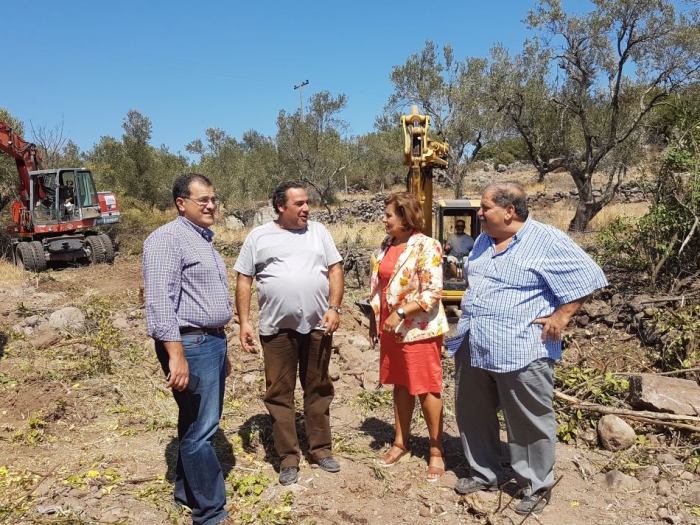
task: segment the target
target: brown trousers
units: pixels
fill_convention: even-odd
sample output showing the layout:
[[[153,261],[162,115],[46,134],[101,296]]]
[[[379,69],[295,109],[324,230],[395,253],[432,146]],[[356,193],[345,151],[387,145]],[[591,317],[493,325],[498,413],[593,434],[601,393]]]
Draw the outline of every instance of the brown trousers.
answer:
[[[275,447],[280,459],[280,468],[298,466],[301,454],[295,426],[296,417],[294,399],[298,365],[300,382],[304,393],[304,417],[310,457],[316,461],[332,455],[332,441],[329,408],[334,396],[334,387],[328,373],[331,351],[332,335],[324,336],[321,331],[314,330],[307,334],[302,334],[292,330],[281,330],[278,334],[271,336],[261,336],[264,359],[266,383],[265,404],[271,416]]]

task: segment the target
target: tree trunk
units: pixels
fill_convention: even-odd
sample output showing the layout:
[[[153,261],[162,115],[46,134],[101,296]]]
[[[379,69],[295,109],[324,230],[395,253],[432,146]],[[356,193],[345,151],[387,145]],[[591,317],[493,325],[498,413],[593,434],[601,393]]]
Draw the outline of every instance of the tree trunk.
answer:
[[[578,201],[575,214],[569,225],[568,231],[573,232],[580,232],[585,231],[591,221],[601,210],[604,202],[595,200],[592,189],[591,180],[589,176],[575,175],[572,172],[572,177],[578,189]]]

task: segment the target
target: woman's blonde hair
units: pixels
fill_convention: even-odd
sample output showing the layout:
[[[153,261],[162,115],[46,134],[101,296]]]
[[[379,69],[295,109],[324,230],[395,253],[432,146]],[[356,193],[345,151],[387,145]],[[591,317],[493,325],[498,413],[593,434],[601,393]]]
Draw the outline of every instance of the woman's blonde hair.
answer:
[[[408,192],[397,192],[388,195],[384,201],[385,206],[394,205],[395,212],[402,219],[404,230],[418,231],[422,230],[424,223],[424,219],[422,207],[418,198],[414,195]]]

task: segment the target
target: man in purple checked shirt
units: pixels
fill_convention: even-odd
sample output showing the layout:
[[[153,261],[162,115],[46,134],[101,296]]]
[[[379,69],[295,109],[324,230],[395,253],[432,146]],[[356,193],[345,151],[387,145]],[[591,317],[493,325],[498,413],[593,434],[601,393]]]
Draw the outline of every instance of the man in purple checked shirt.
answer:
[[[174,492],[175,504],[190,507],[194,525],[211,525],[229,521],[225,510],[226,496],[223,473],[212,443],[222,414],[225,380],[231,371],[224,326],[231,320],[232,312],[225,263],[212,244],[213,232],[209,229],[214,223],[217,200],[211,182],[203,175],[188,174],[178,177],[173,186],[173,199],[180,215],[175,220],[159,228],[148,237],[144,245],[143,264],[147,331],[155,341],[156,352],[179,409],[178,422],[179,445]]]

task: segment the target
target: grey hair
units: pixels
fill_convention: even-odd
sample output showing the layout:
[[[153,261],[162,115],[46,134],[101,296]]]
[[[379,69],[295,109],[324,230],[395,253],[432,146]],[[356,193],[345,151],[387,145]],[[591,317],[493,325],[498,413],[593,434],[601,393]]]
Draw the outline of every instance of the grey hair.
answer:
[[[522,220],[526,220],[529,214],[527,199],[527,195],[522,185],[518,183],[510,182],[496,183],[488,186],[482,194],[489,195],[495,204],[500,207],[505,209],[509,206],[513,206],[517,217]]]

